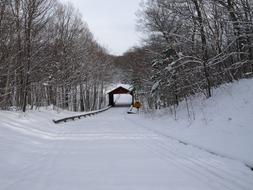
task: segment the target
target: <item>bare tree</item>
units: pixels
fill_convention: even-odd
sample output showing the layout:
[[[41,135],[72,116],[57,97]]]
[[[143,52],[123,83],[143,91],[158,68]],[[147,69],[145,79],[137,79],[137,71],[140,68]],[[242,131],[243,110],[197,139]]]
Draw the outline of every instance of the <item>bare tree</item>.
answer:
[[[29,108],[52,105],[75,111],[96,109],[106,104],[104,97],[106,83],[110,80],[108,65],[110,62],[110,57],[105,49],[100,46],[94,39],[86,23],[82,21],[81,16],[73,7],[71,4],[62,4],[56,1],[50,0],[13,0],[9,1],[1,1],[0,6],[0,38],[1,42],[0,47],[0,107],[3,109],[8,109],[12,106],[25,112],[28,105]]]
[[[138,28],[149,36],[145,41],[146,44],[156,44],[148,48],[152,52],[155,59],[151,57],[149,61],[153,68],[153,76],[150,81],[153,83],[153,88],[150,88],[155,99],[154,103],[160,102],[164,105],[173,105],[193,94],[203,92],[207,98],[211,96],[211,92],[212,88],[226,82],[230,82],[241,78],[253,76],[252,63],[252,25],[252,3],[247,0],[228,0],[224,1],[216,0],[189,0],[185,1],[167,0],[147,0],[142,5],[138,15],[139,19]],[[156,46],[155,50],[150,48]]]

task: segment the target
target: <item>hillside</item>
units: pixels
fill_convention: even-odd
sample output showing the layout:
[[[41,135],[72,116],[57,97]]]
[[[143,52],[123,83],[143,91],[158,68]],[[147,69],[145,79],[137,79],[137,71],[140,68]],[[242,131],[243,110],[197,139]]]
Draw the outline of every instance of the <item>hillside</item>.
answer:
[[[152,114],[148,114],[148,118],[152,117],[152,119],[148,119],[146,114],[142,115],[146,119],[142,121],[144,125],[149,127],[149,128],[195,146],[202,148],[214,153],[234,159],[239,160],[253,167],[253,85],[253,79],[247,79],[228,84],[223,85],[213,91],[213,97],[206,99],[202,96],[197,96],[188,101],[190,115],[188,115],[185,101],[180,103],[179,107],[177,108],[176,121],[174,115],[168,110],[160,110]]]

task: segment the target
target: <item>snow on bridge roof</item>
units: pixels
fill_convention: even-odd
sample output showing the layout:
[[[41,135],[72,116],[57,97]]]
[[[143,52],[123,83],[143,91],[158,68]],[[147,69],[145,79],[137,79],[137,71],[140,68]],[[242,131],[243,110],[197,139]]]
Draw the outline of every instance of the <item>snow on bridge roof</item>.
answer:
[[[122,88],[126,89],[127,91],[132,92],[134,89],[132,85],[126,84],[116,84],[118,85],[111,86],[108,91],[105,92],[108,94],[113,91],[121,87]]]

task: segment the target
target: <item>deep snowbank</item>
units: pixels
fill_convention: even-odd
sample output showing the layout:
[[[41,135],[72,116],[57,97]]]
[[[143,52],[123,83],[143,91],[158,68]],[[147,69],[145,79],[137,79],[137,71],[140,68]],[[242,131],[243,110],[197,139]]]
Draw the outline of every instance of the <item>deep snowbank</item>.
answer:
[[[174,114],[167,114],[171,111],[167,110],[159,111],[152,115],[152,122],[150,119],[143,121],[145,126],[147,126],[151,129],[188,143],[221,155],[244,162],[244,163],[253,167],[253,88],[253,79],[247,79],[224,85],[213,91],[213,97],[206,100],[204,97],[200,96],[195,97],[188,101],[190,116],[188,113],[186,107],[186,102],[181,102],[181,103],[177,110],[177,119],[175,120]]]

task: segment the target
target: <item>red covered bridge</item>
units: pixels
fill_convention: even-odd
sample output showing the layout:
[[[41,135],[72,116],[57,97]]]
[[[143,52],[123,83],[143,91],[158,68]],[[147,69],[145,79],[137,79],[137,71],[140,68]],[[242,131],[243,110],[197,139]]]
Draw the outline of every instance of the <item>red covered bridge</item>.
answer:
[[[132,104],[131,102],[132,106],[134,102],[134,89],[130,87],[131,88],[127,88],[120,86],[117,87],[113,89],[108,92],[107,92],[109,99],[109,106],[115,107],[113,106],[115,106],[114,95],[117,94],[130,94],[132,97]]]

